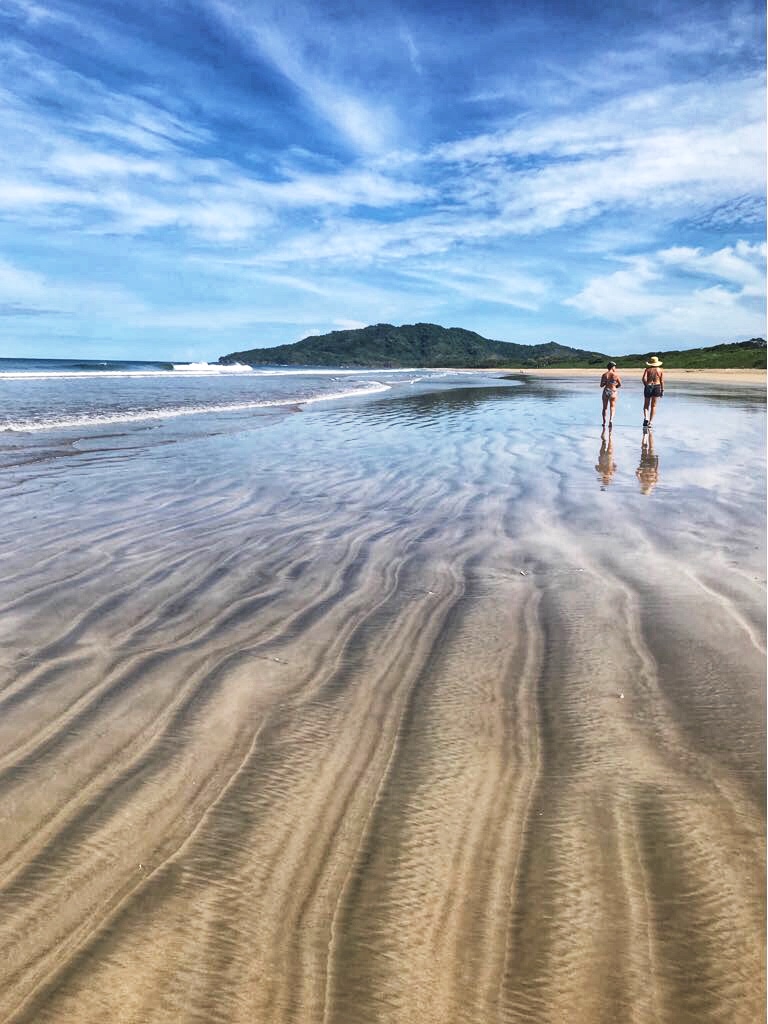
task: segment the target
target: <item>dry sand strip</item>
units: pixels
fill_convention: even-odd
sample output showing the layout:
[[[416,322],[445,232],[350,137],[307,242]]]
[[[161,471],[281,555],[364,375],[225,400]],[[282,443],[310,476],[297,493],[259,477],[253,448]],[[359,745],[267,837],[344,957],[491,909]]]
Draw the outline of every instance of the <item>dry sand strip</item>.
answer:
[[[718,369],[700,369],[664,368],[665,379],[672,382],[708,383],[738,387],[755,387],[766,388],[768,371],[761,369],[722,368]],[[603,370],[602,365],[594,368],[514,368],[516,367],[487,369],[473,368],[443,368],[445,371],[486,375],[506,374],[532,377],[572,379],[586,378],[598,382]],[[640,380],[644,372],[642,368],[622,368],[620,357],[617,357],[617,365],[622,377]]]
[[[670,369],[664,368],[665,380],[675,382],[684,381],[725,385],[766,387],[767,371],[762,369]],[[501,372],[536,377],[589,378],[598,381],[602,370],[601,366],[593,369],[583,368],[564,369],[548,368],[528,368],[506,369]],[[620,357],[617,357],[617,365],[621,375],[631,379],[640,379],[644,371],[640,368],[622,368]],[[474,372],[489,372],[487,371],[470,371]]]
[[[762,590],[743,574],[721,582],[711,554],[731,527],[729,504],[713,501],[690,549],[661,538],[639,517],[614,525],[580,507],[579,491],[564,485],[573,455],[547,437],[471,427],[471,416],[449,413],[429,458],[417,463],[398,453],[372,473],[347,450],[317,479],[295,470],[287,497],[220,483],[222,495],[193,494],[158,517],[138,501],[131,526],[101,524],[98,573],[63,558],[67,529],[49,535],[2,605],[20,638],[46,637],[35,653],[21,648],[4,675],[0,794],[4,849],[0,868],[0,1020],[6,1024],[541,1024],[755,1024],[764,1009],[764,646],[760,617]],[[199,519],[207,543],[190,547],[188,530]],[[142,535],[142,557],[123,559]]]

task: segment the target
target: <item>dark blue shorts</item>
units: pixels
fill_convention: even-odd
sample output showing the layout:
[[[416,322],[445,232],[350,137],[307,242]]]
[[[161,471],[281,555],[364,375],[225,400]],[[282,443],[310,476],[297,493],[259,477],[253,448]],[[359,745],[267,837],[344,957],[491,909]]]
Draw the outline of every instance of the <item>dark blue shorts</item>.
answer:
[[[657,384],[653,384],[651,385],[645,385],[644,392],[645,398],[658,398],[662,397],[663,390],[661,385]]]

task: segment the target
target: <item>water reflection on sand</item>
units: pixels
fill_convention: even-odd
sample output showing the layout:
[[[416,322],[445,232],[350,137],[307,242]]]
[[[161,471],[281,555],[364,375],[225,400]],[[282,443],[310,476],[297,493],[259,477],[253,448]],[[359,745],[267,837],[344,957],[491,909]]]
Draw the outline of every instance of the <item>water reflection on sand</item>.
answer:
[[[754,1024],[764,1008],[765,716],[765,403],[668,388],[653,435],[641,436],[642,392],[630,382],[623,390],[613,431],[599,441],[600,392],[593,382],[499,382],[491,378],[453,388],[417,387],[287,414],[128,431],[116,442],[61,437],[70,455],[5,468],[0,485],[0,946],[12,953],[0,966],[0,1020],[45,1024],[202,1021],[328,1024],[567,1021]]]
[[[614,458],[614,445],[613,434],[611,430],[603,429],[601,436],[601,443],[598,458],[595,468],[601,481],[603,489],[607,488],[613,478],[617,468]]]
[[[636,472],[641,491],[645,495],[649,495],[658,483],[659,477],[659,456],[655,449],[655,442],[653,429],[644,428],[641,445],[640,462]]]

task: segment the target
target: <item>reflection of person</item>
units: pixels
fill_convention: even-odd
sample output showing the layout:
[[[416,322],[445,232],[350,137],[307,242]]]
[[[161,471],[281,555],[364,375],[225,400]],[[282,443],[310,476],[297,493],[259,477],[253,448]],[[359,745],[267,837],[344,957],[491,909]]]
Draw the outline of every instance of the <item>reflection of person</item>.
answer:
[[[595,468],[602,482],[602,489],[606,489],[610,483],[616,471],[616,464],[613,460],[613,437],[612,432],[606,433],[604,428],[601,437],[601,446],[596,467]]]
[[[663,375],[662,362],[655,356],[651,356],[646,365],[642,378],[644,389],[644,414],[643,427],[650,427],[654,417],[657,399],[663,396]]]
[[[611,361],[607,365],[607,370],[602,375],[600,382],[600,386],[602,389],[602,423],[604,429],[606,424],[606,414],[610,408],[609,423],[611,428],[615,409],[618,388],[622,386],[620,377],[616,369],[616,363]]]
[[[640,487],[641,492],[645,495],[649,495],[658,483],[659,475],[659,456],[655,453],[653,435],[647,428],[643,433],[640,462],[636,474]]]

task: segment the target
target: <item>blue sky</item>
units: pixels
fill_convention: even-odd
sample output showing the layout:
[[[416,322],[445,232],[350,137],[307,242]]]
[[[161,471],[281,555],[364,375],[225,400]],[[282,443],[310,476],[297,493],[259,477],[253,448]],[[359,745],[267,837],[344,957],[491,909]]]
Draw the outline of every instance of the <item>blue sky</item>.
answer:
[[[185,0],[3,0],[0,20],[0,356],[214,359],[227,351],[296,341],[309,334],[373,323],[426,321],[476,330],[488,337],[531,344],[549,340],[616,353],[741,340],[764,332],[765,233],[763,4],[751,3],[444,2]]]

